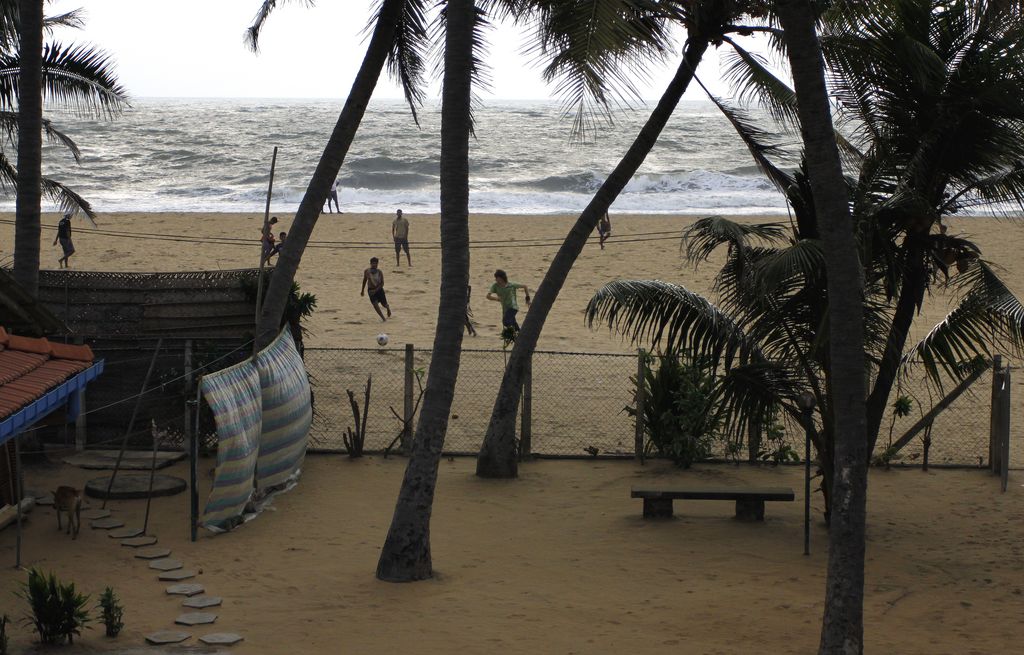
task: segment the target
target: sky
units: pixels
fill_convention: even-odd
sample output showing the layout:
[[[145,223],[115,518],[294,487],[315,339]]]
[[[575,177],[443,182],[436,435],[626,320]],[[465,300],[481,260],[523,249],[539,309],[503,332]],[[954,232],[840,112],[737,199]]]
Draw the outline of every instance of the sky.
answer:
[[[110,53],[116,62],[118,75],[132,97],[252,97],[275,98],[345,98],[368,41],[362,33],[375,2],[368,0],[319,0],[312,8],[298,1],[280,3],[267,23],[261,37],[261,52],[256,56],[243,45],[243,34],[261,4],[260,0],[179,0],[175,2],[128,0],[56,0],[46,6],[49,15],[84,6],[85,30],[59,30],[53,37],[61,42],[88,42]],[[489,31],[492,85],[482,98],[535,100],[556,97],[555,90],[541,79],[540,68],[523,51],[526,40],[522,31],[511,25],[499,24]],[[673,75],[678,56],[652,69],[649,83],[639,86],[645,100],[656,100]],[[727,86],[719,81],[717,55],[709,53],[698,73],[714,93],[727,95]],[[401,89],[388,79],[382,79],[374,98],[401,98]],[[685,99],[702,99],[696,88],[690,90]],[[438,84],[431,87],[431,96],[437,96]],[[683,38],[678,38],[677,51],[681,50]]]

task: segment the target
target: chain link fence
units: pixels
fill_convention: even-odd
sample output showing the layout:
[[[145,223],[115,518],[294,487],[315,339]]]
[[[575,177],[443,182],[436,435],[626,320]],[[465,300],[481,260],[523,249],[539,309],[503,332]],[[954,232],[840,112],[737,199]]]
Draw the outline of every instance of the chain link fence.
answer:
[[[532,367],[532,454],[545,456],[634,455],[635,423],[625,408],[633,405],[637,356],[625,354],[550,352],[535,352]],[[405,352],[397,348],[363,349],[335,349],[307,348],[304,355],[315,395],[315,418],[309,447],[317,450],[344,451],[343,434],[354,422],[346,390],[351,390],[361,407],[367,376],[373,376],[365,446],[369,452],[398,446],[403,425]],[[988,462],[991,377],[989,370],[931,421],[929,463],[936,466],[983,466]],[[505,352],[498,350],[463,350],[445,448],[448,454],[474,454],[480,449],[505,365]],[[911,414],[892,420],[891,407],[880,432],[876,454],[888,447],[890,428],[894,442],[926,414],[956,385],[935,389],[922,381],[894,388],[891,401],[901,394],[912,398]],[[1024,390],[1017,379],[1012,397],[1011,468],[1024,467]],[[891,460],[893,464],[916,465],[922,459],[925,433],[922,429]],[[802,455],[804,434],[800,426],[788,420],[780,426],[784,433],[776,444],[788,445],[793,452]],[[414,350],[414,378],[424,385],[430,361],[430,350]],[[712,456],[717,459],[729,459],[726,443],[720,443]],[[733,449],[734,456],[746,458],[746,448]],[[420,393],[414,380],[414,400]]]

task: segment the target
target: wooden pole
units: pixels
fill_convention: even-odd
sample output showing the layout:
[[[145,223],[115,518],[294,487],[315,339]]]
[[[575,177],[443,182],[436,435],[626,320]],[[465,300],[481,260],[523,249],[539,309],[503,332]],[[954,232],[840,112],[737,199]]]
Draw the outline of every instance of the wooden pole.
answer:
[[[989,455],[988,460],[990,470],[994,473],[998,473],[998,461],[999,457],[998,438],[998,424],[1000,416],[999,407],[999,402],[1001,382],[1002,360],[1002,356],[997,354],[993,356],[992,364],[993,368],[990,410],[990,426]]]
[[[266,234],[269,226],[270,210],[278,147],[274,146],[265,209],[263,228],[261,235],[259,247],[260,251],[259,270],[257,284],[257,293],[255,323],[254,334],[256,334],[260,320],[263,292],[264,266],[267,258],[264,255],[264,248],[263,235]],[[253,351],[252,355],[254,359],[257,352],[257,343],[258,339],[254,338],[253,343]]]
[[[1010,463],[1009,456],[1011,409],[1011,370],[1007,364],[1004,374],[1004,387],[1002,393],[1000,409],[1001,418],[1000,423],[1001,430],[1000,441],[1000,467],[1001,491],[1006,492],[1008,485],[1008,472]]]
[[[198,444],[200,436],[199,429],[201,411],[201,385],[197,380],[195,406],[195,422],[190,443],[190,538],[193,543],[197,540],[197,534],[199,499],[197,486],[198,472],[198,461],[199,449]]]
[[[636,411],[636,417],[635,442],[634,446],[635,450],[635,457],[642,465],[645,461],[644,452],[645,421],[644,416],[645,412],[646,394],[646,370],[645,353],[643,349],[638,349],[637,354]]]
[[[414,344],[405,344],[404,373],[404,409],[403,416],[404,423],[401,440],[401,451],[406,454],[411,452],[413,433],[412,425],[414,410],[413,392],[414,382]]]
[[[162,337],[158,341],[140,392],[137,397],[130,419],[128,426],[125,433],[114,469],[108,482],[108,486],[101,507],[105,509],[113,484],[118,473],[129,438],[132,432],[143,397],[147,390],[148,384],[154,370],[160,352],[162,347]]]
[[[192,388],[193,378],[192,355],[192,339],[185,340],[183,351],[184,387],[184,409],[183,432],[185,444],[182,445],[187,445],[192,434],[192,426],[190,402],[190,393]]]
[[[524,461],[530,458],[532,454],[532,356],[528,357],[524,366],[523,377],[521,427],[519,447],[519,457],[520,461]]]

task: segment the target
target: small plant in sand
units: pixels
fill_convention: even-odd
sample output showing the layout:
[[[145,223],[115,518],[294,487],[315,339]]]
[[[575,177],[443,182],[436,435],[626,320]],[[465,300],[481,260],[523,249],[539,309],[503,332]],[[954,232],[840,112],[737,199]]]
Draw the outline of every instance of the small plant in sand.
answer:
[[[111,587],[106,587],[99,599],[99,607],[102,613],[102,621],[105,627],[106,636],[111,637],[117,637],[124,625],[123,620],[124,607],[120,604],[119,599]]]
[[[347,428],[343,436],[344,445],[350,458],[359,458],[363,455],[366,432],[366,425],[370,400],[372,381],[372,376],[368,376],[365,388],[364,401],[362,415],[354,394],[351,390],[346,390],[348,396],[354,419],[355,428]]]
[[[76,591],[74,583],[61,583],[52,572],[48,576],[36,569],[31,569],[26,583],[20,594],[29,604],[30,612],[25,619],[25,624],[34,627],[42,644],[52,645],[73,642],[74,636],[79,635],[90,619],[86,607],[89,597]]]

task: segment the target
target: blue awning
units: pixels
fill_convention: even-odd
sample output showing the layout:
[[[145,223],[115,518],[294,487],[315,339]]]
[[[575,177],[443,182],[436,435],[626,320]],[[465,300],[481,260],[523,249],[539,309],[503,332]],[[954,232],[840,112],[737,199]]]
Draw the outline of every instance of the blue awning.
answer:
[[[25,407],[0,421],[0,445],[68,403],[70,409],[69,420],[75,420],[79,409],[77,401],[79,391],[84,390],[88,383],[100,375],[104,369],[104,360],[99,360],[86,370],[76,374],[52,389]]]

